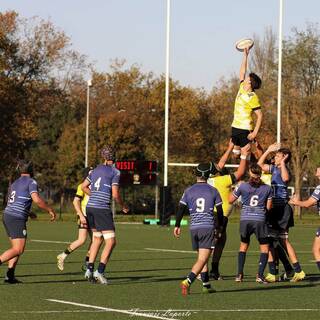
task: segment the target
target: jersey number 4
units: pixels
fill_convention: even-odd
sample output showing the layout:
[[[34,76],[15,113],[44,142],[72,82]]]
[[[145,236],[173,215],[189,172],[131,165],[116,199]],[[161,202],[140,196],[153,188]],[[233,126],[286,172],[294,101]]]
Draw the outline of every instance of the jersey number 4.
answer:
[[[99,177],[94,184],[94,186],[96,189],[98,191],[100,187],[101,177]]]

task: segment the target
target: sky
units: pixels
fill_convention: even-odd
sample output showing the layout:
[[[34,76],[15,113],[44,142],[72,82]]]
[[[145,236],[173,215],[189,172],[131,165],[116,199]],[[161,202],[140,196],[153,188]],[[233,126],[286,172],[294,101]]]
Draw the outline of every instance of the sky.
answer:
[[[89,61],[94,63],[97,70],[101,72],[110,71],[110,63],[115,59],[126,59],[128,67],[133,64],[138,64],[145,73],[151,71],[158,75],[165,73],[166,0],[29,0],[0,0],[1,11],[12,10],[17,11],[21,17],[29,18],[35,16],[49,20],[70,37],[74,49],[88,56]],[[239,39],[256,35],[263,37],[266,28],[271,27],[278,35],[279,5],[279,0],[171,0],[170,75],[174,80],[178,80],[181,84],[210,91],[215,84],[223,77],[227,78],[234,73],[238,73],[242,55],[235,50],[234,43]],[[283,32],[285,37],[291,36],[293,27],[300,29],[305,29],[308,22],[317,23],[320,17],[320,0],[284,0]]]

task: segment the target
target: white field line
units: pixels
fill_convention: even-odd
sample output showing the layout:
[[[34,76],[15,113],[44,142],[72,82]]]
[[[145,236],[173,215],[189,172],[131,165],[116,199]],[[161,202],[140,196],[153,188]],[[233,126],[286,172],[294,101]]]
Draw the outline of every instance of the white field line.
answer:
[[[157,310],[153,310],[133,309],[140,312],[151,313],[165,313],[172,312],[172,313],[176,312],[187,313],[187,312],[192,313],[198,313],[203,312],[207,313],[232,312],[316,312],[320,311],[320,309],[304,309],[298,308],[300,309],[219,309],[206,310],[200,309],[189,310],[179,309]],[[48,310],[46,311],[12,311],[9,313],[18,314],[43,314],[64,313],[95,313],[114,312],[109,310]],[[131,312],[133,311],[127,310],[123,310],[126,311]]]
[[[196,252],[196,251],[178,250],[171,249],[157,248],[144,248],[144,249],[149,251],[164,252],[184,253],[191,253],[195,254]],[[238,253],[238,250],[225,250],[222,252],[229,253]],[[248,253],[260,253],[260,251],[256,251],[252,250],[249,249]],[[297,251],[295,252],[302,253],[311,253],[311,251]]]
[[[31,239],[30,242],[34,242],[45,243],[49,243],[64,244],[68,244],[71,242],[69,241],[59,241],[43,240]]]
[[[142,313],[135,311],[124,310],[118,309],[108,308],[97,306],[72,302],[68,301],[52,299],[45,299],[48,301],[60,303],[65,304],[78,306],[82,307],[89,308],[106,311],[111,312],[126,314],[130,316],[137,316],[149,318],[164,320],[178,320],[173,318],[163,317],[151,314],[146,313]]]

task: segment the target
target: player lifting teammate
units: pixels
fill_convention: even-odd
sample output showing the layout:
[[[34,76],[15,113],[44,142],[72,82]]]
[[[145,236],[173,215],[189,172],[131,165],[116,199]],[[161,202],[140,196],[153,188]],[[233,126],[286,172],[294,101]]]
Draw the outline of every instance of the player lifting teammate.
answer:
[[[290,201],[290,205],[291,204],[302,207],[308,208],[312,206],[317,205],[317,208],[319,212],[320,210],[320,185],[318,185],[312,194],[308,199],[304,201],[298,200],[296,196],[293,196]],[[316,233],[316,235],[313,244],[313,252],[315,260],[319,270],[320,270],[320,227],[319,227]],[[316,171],[316,176],[320,181],[320,167],[318,167]]]
[[[213,168],[213,163],[203,163],[198,165],[196,170],[197,182],[193,185],[186,189],[180,201],[178,211],[176,215],[176,224],[174,230],[174,236],[178,238],[181,232],[180,225],[184,213],[190,213],[190,231],[192,244],[192,248],[198,252],[197,260],[186,279],[181,282],[182,294],[186,295],[190,293],[190,287],[199,273],[203,284],[203,293],[207,293],[214,292],[209,282],[209,276],[207,263],[213,249],[214,233],[214,229],[217,227],[221,228],[223,216],[222,201],[217,189],[207,184],[207,180],[211,173]],[[216,206],[217,217],[217,221],[215,220],[213,210]]]

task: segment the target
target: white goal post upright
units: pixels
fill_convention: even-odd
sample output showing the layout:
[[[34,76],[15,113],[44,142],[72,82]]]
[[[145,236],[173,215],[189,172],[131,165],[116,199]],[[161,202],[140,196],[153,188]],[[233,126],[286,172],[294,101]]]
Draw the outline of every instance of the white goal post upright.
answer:
[[[279,11],[279,35],[278,33],[279,42],[278,47],[279,45],[278,52],[278,85],[277,106],[277,143],[281,143],[281,102],[282,82],[282,40],[283,12],[283,0],[279,0],[279,6],[280,4]]]

